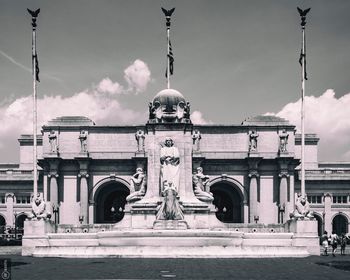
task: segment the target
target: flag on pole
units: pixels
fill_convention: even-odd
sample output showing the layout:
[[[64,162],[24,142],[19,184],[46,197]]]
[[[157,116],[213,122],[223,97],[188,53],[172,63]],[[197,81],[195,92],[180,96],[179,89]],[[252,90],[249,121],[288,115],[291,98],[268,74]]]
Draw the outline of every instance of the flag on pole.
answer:
[[[299,63],[302,68],[303,66],[303,57],[304,59],[305,66],[304,69],[304,74],[305,80],[308,80],[307,76],[306,67],[306,52],[304,55],[302,52],[302,50],[301,50],[299,58]]]
[[[304,76],[305,80],[308,80],[306,70],[306,49],[305,34],[306,16],[308,12],[309,12],[311,8],[310,8],[303,10],[301,8],[297,7],[297,9],[301,18],[301,25],[303,33],[303,46],[300,53],[299,62],[301,66],[302,68],[303,66]]]
[[[39,71],[38,57],[36,53],[34,57],[33,55],[33,59],[35,59],[35,75],[36,81],[40,82],[39,74],[40,70]]]
[[[174,63],[174,57],[172,49],[171,41],[169,39],[169,54],[167,55],[169,59],[169,69],[170,75],[173,75]],[[168,72],[166,68],[165,76],[167,79],[167,74]]]
[[[32,48],[33,52],[32,57],[32,61],[33,75],[35,70],[35,73],[35,80],[39,82],[40,82],[39,73],[39,69],[38,58],[36,50],[35,41],[35,35],[37,24],[36,25],[36,20],[40,11],[40,9],[33,11],[29,9],[27,9],[27,10],[32,17],[32,23],[33,35]],[[35,64],[35,69],[34,68],[34,62]]]

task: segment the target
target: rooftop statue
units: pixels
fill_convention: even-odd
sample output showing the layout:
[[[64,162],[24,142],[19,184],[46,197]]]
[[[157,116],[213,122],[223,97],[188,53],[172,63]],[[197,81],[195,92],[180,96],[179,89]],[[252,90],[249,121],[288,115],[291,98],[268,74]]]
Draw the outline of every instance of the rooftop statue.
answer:
[[[80,133],[79,138],[81,145],[81,153],[85,153],[88,152],[87,145],[87,139],[88,135],[87,131],[83,130]]]
[[[281,134],[279,135],[280,139],[280,143],[279,150],[281,153],[286,153],[287,151],[287,147],[289,134],[286,131],[286,129],[283,129]]]
[[[194,130],[192,137],[193,143],[193,150],[197,152],[200,151],[200,145],[201,135],[198,129]]]
[[[58,151],[57,135],[55,131],[53,130],[51,130],[48,136],[50,145],[50,152],[53,153],[57,153]]]
[[[259,135],[256,130],[249,132],[249,152],[256,152],[257,150],[257,139],[259,136]]]
[[[144,147],[145,134],[143,130],[137,130],[137,132],[135,134],[135,140],[136,138],[138,148],[137,149],[138,152],[143,152],[145,150]]]

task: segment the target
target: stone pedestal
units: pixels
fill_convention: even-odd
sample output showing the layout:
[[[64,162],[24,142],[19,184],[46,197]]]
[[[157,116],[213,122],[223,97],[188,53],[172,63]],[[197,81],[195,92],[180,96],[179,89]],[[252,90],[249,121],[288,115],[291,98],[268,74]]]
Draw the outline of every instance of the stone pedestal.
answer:
[[[36,247],[41,246],[49,246],[48,237],[47,233],[52,233],[56,232],[55,225],[52,221],[46,221],[42,220],[36,221],[30,221],[26,220],[24,223],[24,235],[22,239],[22,256],[31,256],[33,253]]]
[[[291,220],[287,222],[289,232],[294,233],[292,245],[297,247],[301,246],[305,246],[311,255],[320,255],[319,237],[317,231],[317,220],[304,220],[298,219],[300,220]]]

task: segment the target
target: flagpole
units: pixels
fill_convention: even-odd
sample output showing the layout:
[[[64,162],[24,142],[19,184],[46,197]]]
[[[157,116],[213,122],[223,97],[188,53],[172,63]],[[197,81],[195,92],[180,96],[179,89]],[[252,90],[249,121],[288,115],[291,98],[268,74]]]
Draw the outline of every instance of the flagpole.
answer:
[[[302,39],[301,61],[302,65],[302,70],[301,68],[302,73],[301,78],[302,76],[301,95],[301,193],[302,197],[305,197],[306,193],[305,186],[305,80],[307,79],[306,74],[306,52],[305,47],[306,43],[305,32],[306,19],[306,15],[310,10],[310,8],[305,10],[304,11],[299,8],[298,9],[299,13],[301,17]]]
[[[37,163],[37,74],[37,70],[36,45],[36,19],[40,11],[40,9],[34,12],[28,9],[28,11],[32,17],[32,65],[33,87],[33,189],[34,199],[37,195],[38,191],[38,184]]]
[[[170,42],[169,44],[170,40],[170,23],[168,27],[167,25],[167,88],[170,89]]]
[[[305,51],[305,26],[303,26],[302,29],[302,50],[303,56],[302,65],[303,63],[302,72],[302,87],[301,92],[302,90],[301,105],[301,156],[301,193],[303,198],[305,195],[305,102]]]
[[[167,67],[166,72],[167,84],[167,88],[170,89],[170,75],[172,75],[173,71],[171,67],[173,67],[173,59],[171,51],[170,35],[171,17],[172,13],[174,12],[175,8],[170,9],[172,10],[167,10],[163,8],[162,9],[162,10],[166,18],[167,36]]]

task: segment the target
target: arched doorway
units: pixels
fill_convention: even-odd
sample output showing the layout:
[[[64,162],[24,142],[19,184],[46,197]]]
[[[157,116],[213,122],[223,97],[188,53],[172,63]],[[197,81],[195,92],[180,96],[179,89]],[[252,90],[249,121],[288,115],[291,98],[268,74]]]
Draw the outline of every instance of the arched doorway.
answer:
[[[24,213],[22,214],[21,214],[16,217],[16,221],[15,223],[16,227],[20,230],[24,228],[24,221],[25,221],[27,217]]]
[[[126,202],[126,198],[130,193],[129,188],[120,182],[114,181],[110,181],[101,186],[97,191],[95,195],[95,223],[114,223],[118,222],[122,220],[124,216],[124,209]]]
[[[345,216],[341,214],[337,214],[333,219],[332,224],[332,231],[336,231],[334,232],[339,235],[343,233],[347,233],[348,231],[348,220]]]
[[[233,186],[232,184],[224,182],[219,182],[211,185],[210,190],[213,193],[214,199],[213,203],[217,209],[216,216],[220,221],[227,223],[243,223],[243,207],[242,198],[240,193],[238,189]]]
[[[4,234],[6,226],[6,222],[5,218],[1,215],[0,216],[0,234]]]
[[[316,214],[314,214],[314,216],[317,221],[318,235],[319,237],[322,236],[323,232],[323,222],[322,217]]]

